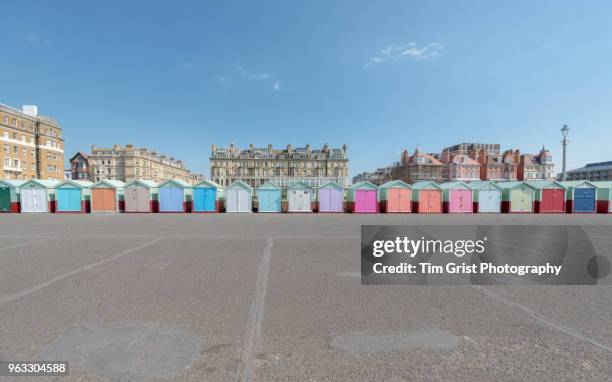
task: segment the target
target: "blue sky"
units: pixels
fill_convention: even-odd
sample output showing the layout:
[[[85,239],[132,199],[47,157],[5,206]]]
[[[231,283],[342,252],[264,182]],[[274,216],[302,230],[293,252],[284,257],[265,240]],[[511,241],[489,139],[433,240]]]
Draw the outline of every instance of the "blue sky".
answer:
[[[0,62],[0,102],[11,105],[37,104],[41,113],[58,119],[63,127],[68,158],[77,150],[88,151],[91,144],[102,146],[130,143],[153,148],[184,160],[189,168],[207,175],[210,144],[264,145],[349,145],[351,175],[395,162],[404,148],[412,152],[417,144],[429,152],[463,141],[502,143],[502,148],[519,148],[524,152],[537,152],[543,143],[551,150],[560,171],[560,125],[570,124],[569,168],[578,167],[589,161],[612,160],[612,22],[612,2],[606,1],[468,1],[194,1],[115,1],[4,1],[3,5],[2,58]]]

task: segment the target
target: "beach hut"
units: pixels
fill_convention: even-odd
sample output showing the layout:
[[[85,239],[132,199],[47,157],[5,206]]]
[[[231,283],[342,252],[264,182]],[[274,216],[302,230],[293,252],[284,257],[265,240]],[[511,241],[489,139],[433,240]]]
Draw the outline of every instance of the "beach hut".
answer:
[[[20,207],[20,211],[25,213],[30,212],[53,212],[53,202],[54,192],[53,188],[60,182],[52,180],[45,180],[33,179],[22,183],[19,187]]]
[[[124,191],[125,183],[121,181],[104,179],[97,182],[91,186],[91,212],[117,212],[125,209],[124,198]]]
[[[20,189],[19,187],[25,182],[20,180],[0,180],[0,213],[5,212],[12,213],[16,213],[20,212]]]
[[[252,198],[253,188],[241,180],[237,180],[226,188],[225,193],[225,204],[226,212],[252,212]]]
[[[379,187],[379,208],[381,212],[390,213],[411,213],[411,186],[400,180],[393,180],[385,183]]]
[[[281,188],[270,182],[266,182],[257,188],[258,212],[281,212],[282,190]]]
[[[287,191],[288,207],[288,212],[312,212],[312,190],[309,186],[302,182],[297,182],[288,187]]]
[[[157,193],[157,185],[155,182],[148,180],[139,180],[137,179],[127,183],[124,187],[124,194],[125,212],[130,213],[146,213],[157,212],[158,208],[156,199]]]
[[[159,211],[160,213],[185,212],[191,212],[191,186],[187,183],[178,179],[168,179],[158,185],[158,195]]]
[[[612,181],[590,181],[597,187],[596,198],[596,213],[612,213]]]
[[[317,188],[317,201],[315,202],[316,210],[321,213],[344,212],[344,188],[336,183],[332,182],[329,182]]]
[[[447,182],[440,185],[443,196],[443,212],[448,213],[473,213],[473,199],[472,188],[467,184],[461,181],[454,181],[452,182]]]
[[[473,190],[472,192],[473,196],[473,213],[497,213],[501,212],[502,189],[494,182],[492,181],[476,181],[468,183]]]
[[[431,181],[420,181],[412,184],[412,211],[420,213],[442,213],[442,190],[439,185]]]
[[[193,207],[192,212],[202,213],[211,212],[219,212],[220,210],[219,200],[218,196],[221,188],[218,184],[209,180],[203,180],[192,187],[193,201]]]
[[[566,197],[566,213],[594,213],[596,209],[597,186],[593,182],[582,180],[575,181],[569,181],[561,183],[567,188]]]
[[[502,190],[502,212],[507,213],[532,213],[534,204],[535,194],[535,188],[522,181],[511,181],[509,182],[502,182],[498,183]]]
[[[377,196],[378,192],[378,186],[366,181],[353,184],[347,189],[347,208],[349,212],[358,213],[376,213],[379,211],[378,206],[378,200]]]
[[[534,211],[537,213],[561,213],[565,212],[566,191],[566,187],[557,181],[549,180],[534,180],[525,182],[536,189],[535,196]]]
[[[79,213],[90,212],[90,205],[91,187],[94,183],[87,181],[69,180],[65,180],[55,185],[55,202],[54,211],[57,213]]]

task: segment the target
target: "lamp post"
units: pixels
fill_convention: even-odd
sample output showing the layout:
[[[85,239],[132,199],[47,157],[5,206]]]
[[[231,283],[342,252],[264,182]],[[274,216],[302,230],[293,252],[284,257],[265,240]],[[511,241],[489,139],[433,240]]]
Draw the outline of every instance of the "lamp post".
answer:
[[[563,140],[562,142],[563,148],[563,152],[562,173],[562,181],[566,181],[567,180],[566,167],[566,147],[568,142],[567,137],[570,130],[567,126],[568,125],[562,125],[564,126],[560,130],[563,136]]]

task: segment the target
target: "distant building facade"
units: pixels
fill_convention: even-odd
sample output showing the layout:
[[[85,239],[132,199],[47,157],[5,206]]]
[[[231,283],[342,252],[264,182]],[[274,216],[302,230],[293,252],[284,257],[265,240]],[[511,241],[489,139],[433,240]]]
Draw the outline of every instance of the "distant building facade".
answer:
[[[464,155],[473,156],[473,154],[484,150],[485,154],[490,155],[500,155],[500,144],[494,143],[461,143],[442,149],[442,155],[443,161],[445,156],[450,159],[452,157],[456,155]]]
[[[291,144],[282,149],[274,149],[271,144],[264,148],[256,148],[251,144],[248,149],[240,149],[233,144],[227,147],[217,147],[214,143],[211,147],[210,166],[210,176],[212,180],[222,186],[226,186],[237,180],[241,180],[253,187],[257,187],[269,180],[278,183],[293,183],[297,181],[302,181],[318,183],[330,180],[348,187],[349,161],[346,144],[339,148],[331,148],[326,144],[320,149],[312,149],[309,144],[302,148],[294,148]]]
[[[423,152],[418,146],[412,155],[409,155],[406,150],[402,153],[400,163],[398,167],[394,172],[394,176],[398,179],[408,183],[414,183],[418,181],[427,180],[439,182],[444,181],[444,176],[443,171],[444,167],[443,163],[432,154]]]
[[[541,180],[539,179],[551,180],[555,180],[555,167],[550,152],[543,147],[541,151],[537,155],[527,154],[520,155],[520,160],[518,165],[517,174],[518,180],[528,181],[529,180]]]
[[[150,150],[144,147],[138,148],[131,144],[127,144],[124,148],[119,145],[115,145],[111,148],[104,148],[92,146],[90,155],[88,156],[90,171],[90,180],[95,182],[104,179],[128,182],[134,179],[142,179],[160,182],[169,179],[178,179],[193,184],[202,179],[202,176],[198,174],[192,174],[184,165],[181,161],[164,154],[158,154],[155,150]]]
[[[0,179],[26,180],[33,179],[63,180],[64,176],[64,141],[62,137],[62,130],[58,122],[48,117],[38,115],[37,106],[24,106],[21,111],[8,106],[0,104],[0,144],[2,148],[2,165],[0,169]]]
[[[70,175],[69,179],[76,180],[83,180],[90,181],[92,180],[90,167],[89,158],[86,154],[81,152],[77,152],[70,160]]]
[[[452,181],[469,181],[480,180],[480,173],[481,165],[476,160],[465,154],[455,154],[444,164],[443,171],[443,176],[445,180]]]
[[[523,180],[553,180],[555,175],[554,166],[550,152],[544,148],[536,155],[528,154],[521,154],[519,150],[507,150],[501,153],[500,144],[492,143],[461,143],[443,149],[441,153],[425,153],[418,146],[411,156],[405,149],[401,156],[401,161],[388,167],[380,168],[373,172],[364,172],[353,178],[353,182],[366,180],[376,184],[381,184],[391,180],[400,180],[409,183],[426,180],[438,182],[451,181],[460,181],[491,180],[500,181]]]
[[[381,185],[391,180],[397,179],[398,175],[399,166],[399,162],[396,162],[391,166],[376,169],[376,172],[363,172],[353,177],[352,182],[354,184],[363,181],[367,181],[377,185]]]
[[[484,150],[480,150],[475,159],[480,163],[480,180],[510,181],[517,180],[517,174],[518,164],[520,160],[520,154],[519,150],[506,150],[503,154],[499,155],[487,154]]]
[[[567,174],[567,180],[580,180],[603,181],[612,181],[612,161],[589,163],[584,166],[584,167],[568,171]]]

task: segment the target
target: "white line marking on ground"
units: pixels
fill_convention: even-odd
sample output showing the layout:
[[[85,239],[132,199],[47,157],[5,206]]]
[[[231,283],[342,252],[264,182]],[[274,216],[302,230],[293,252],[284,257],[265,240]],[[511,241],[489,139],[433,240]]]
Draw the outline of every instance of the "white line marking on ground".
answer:
[[[35,286],[19,292],[9,295],[0,298],[0,306],[4,304],[15,300],[39,290],[47,287],[57,282],[79,273],[86,271],[115,260],[134,252],[149,246],[163,239],[162,237],[157,238],[148,242],[124,251],[116,255],[110,257],[87,265],[62,275],[53,278]]]
[[[529,316],[545,325],[569,335],[575,338],[589,343],[592,345],[612,353],[612,347],[598,342],[585,336],[577,331],[561,324],[557,323],[550,319],[537,313],[534,311],[518,303],[512,301],[488,289],[478,285],[472,285],[473,288],[501,303],[517,308],[527,313]]]
[[[0,251],[4,250],[8,250],[26,246],[43,242],[49,240],[58,238],[56,237],[49,237],[39,240],[35,240],[28,242],[15,244],[10,246],[0,247]]]
[[[249,311],[246,336],[241,353],[241,361],[236,372],[234,380],[237,382],[245,382],[250,380],[250,375],[252,366],[254,347],[261,334],[261,329],[264,313],[264,309],[267,286],[268,273],[273,244],[273,239],[268,237],[266,247],[259,267],[254,298]]]

